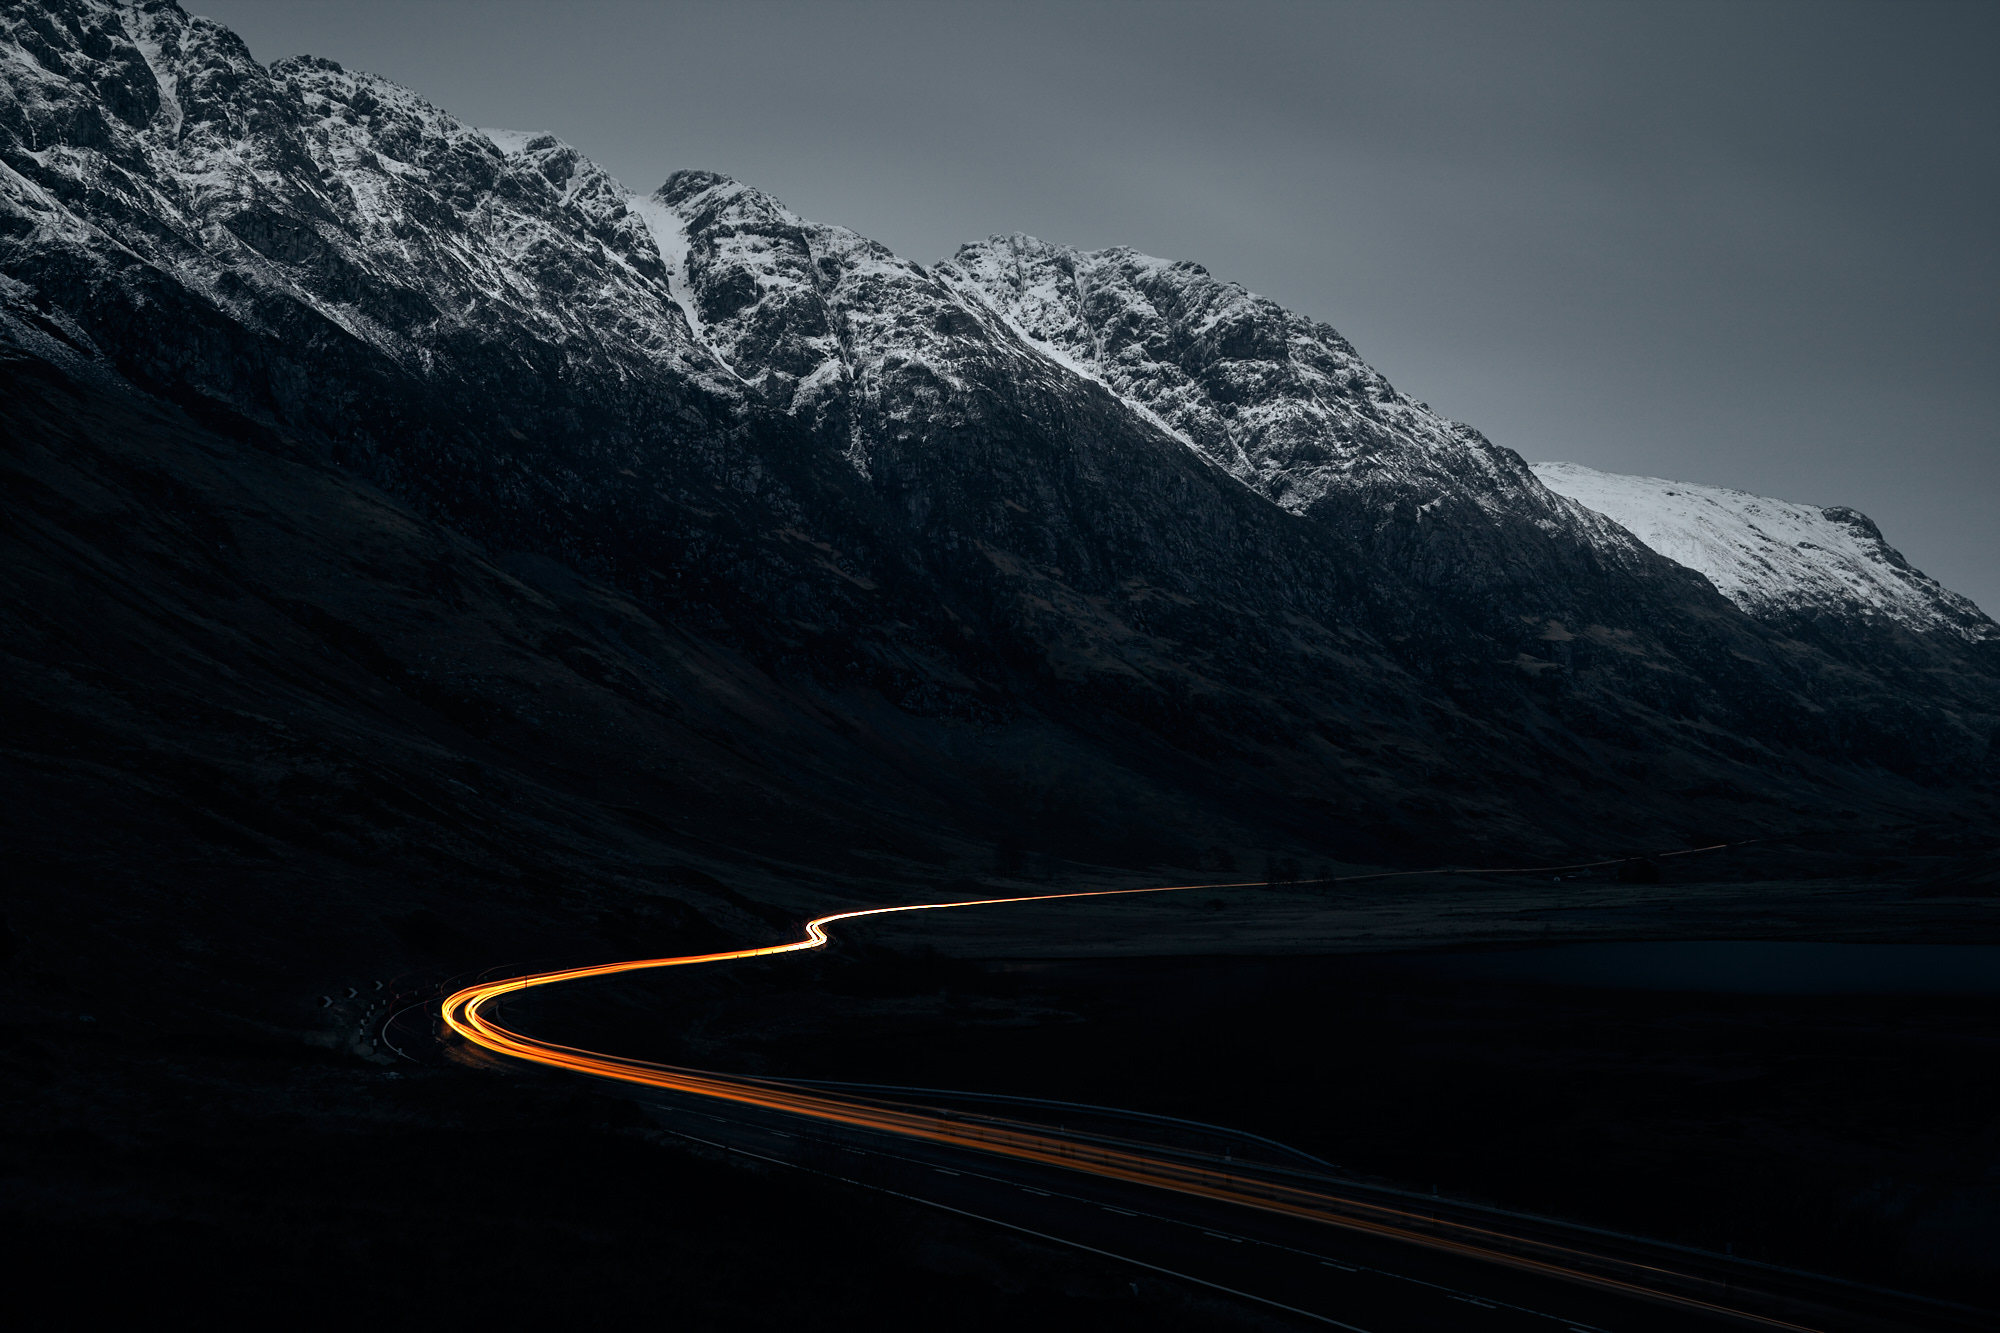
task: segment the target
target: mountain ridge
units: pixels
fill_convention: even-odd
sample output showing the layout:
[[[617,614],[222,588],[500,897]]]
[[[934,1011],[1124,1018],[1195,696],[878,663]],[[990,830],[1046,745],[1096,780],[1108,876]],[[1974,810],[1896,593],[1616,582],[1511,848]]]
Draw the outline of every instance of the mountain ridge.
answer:
[[[168,6],[63,0],[43,26],[12,18],[0,144],[6,320],[17,345],[141,388],[229,443],[339,470],[524,570],[548,561],[816,698],[830,738],[893,714],[908,732],[907,764],[966,797],[967,830],[1070,848],[1194,840],[1529,847],[1760,821],[1825,805],[1921,808],[1990,770],[2000,706],[1991,675],[1959,664],[1923,677],[1769,628],[1605,518],[1545,487],[1516,455],[1393,390],[1334,332],[1178,263],[988,241],[928,268],[712,172],[683,172],[639,198],[554,136],[481,132],[391,84],[306,56],[259,66],[227,31]],[[466,709],[499,721],[533,711],[514,686],[465,678]],[[1061,831],[1062,790],[1110,792]],[[1090,292],[1058,311],[1062,275],[1081,264]],[[1868,798],[1854,784],[1890,770],[1901,775]],[[1685,792],[1760,791],[1761,804]],[[1040,282],[1010,287],[1003,258]]]

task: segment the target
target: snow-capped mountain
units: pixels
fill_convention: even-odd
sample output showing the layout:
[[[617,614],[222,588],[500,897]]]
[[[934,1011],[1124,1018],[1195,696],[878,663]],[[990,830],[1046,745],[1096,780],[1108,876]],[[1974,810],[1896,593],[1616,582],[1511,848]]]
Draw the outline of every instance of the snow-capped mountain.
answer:
[[[1547,494],[1516,455],[1399,392],[1361,359],[1340,333],[1212,276],[1199,264],[1161,260],[1126,248],[1085,252],[1015,234],[965,246],[937,268],[940,275],[974,290],[1028,338],[1153,414],[1199,453],[1291,513],[1308,514],[1346,507],[1358,498],[1387,517],[1405,505],[1428,517],[1465,504],[1492,516],[1584,530],[1607,552],[1629,545],[1629,539]]]
[[[844,229],[809,223],[760,190],[709,172],[681,172],[643,204],[683,261],[695,324],[724,361],[772,402],[812,426],[861,470],[914,421],[972,420],[993,397],[1016,395],[1024,384],[1101,386],[1131,413],[1134,426],[1173,440],[1277,506],[1339,533],[1420,583],[1484,609],[1501,587],[1545,616],[1595,618],[1605,569],[1656,583],[1673,575],[1624,529],[1541,485],[1517,454],[1405,397],[1363,362],[1340,335],[1187,265],[1120,250],[1087,254],[1017,236],[971,245],[926,269]]]
[[[1652,549],[1706,576],[1724,595],[1749,614],[1779,624],[1828,617],[1838,621],[1888,621],[1922,633],[1943,632],[1974,643],[2000,640],[2000,627],[1971,602],[1910,565],[1867,516],[1845,506],[1822,507],[1759,496],[1736,490],[1647,477],[1609,474],[1572,463],[1540,462],[1529,465],[1547,486],[1611,518]]]
[[[1151,810],[1245,810],[1304,826],[1330,818],[1459,837],[1643,809],[1657,822],[1689,791],[1841,781],[1853,757],[1927,773],[1983,772],[2000,715],[2000,677],[1973,655],[1911,674],[1871,645],[1797,644],[1600,512],[1545,485],[1519,456],[1396,391],[1337,333],[1187,264],[996,237],[927,268],[847,230],[805,220],[756,188],[701,170],[636,193],[551,135],[473,128],[395,84],[307,56],[260,65],[231,32],[163,1],[58,0],[0,11],[0,334],[9,351],[166,400],[223,444],[339,469],[525,570],[571,569],[767,675],[761,717],[809,696],[836,751],[892,709],[909,771],[1012,811],[1066,809],[1022,756],[1055,745],[1092,793],[1143,792]],[[544,716],[529,688],[489,672],[429,665],[423,677],[489,725]]]
[[[523,354],[556,353],[560,360],[683,365],[719,386],[730,382],[685,329],[650,232],[625,206],[626,192],[609,175],[551,136],[492,134],[465,125],[389,81],[308,57],[260,66],[229,30],[172,7],[77,4],[14,16],[4,85],[5,111],[27,155],[0,176],[9,211],[36,231],[45,264],[61,255],[82,268],[140,260],[252,327],[270,328],[282,306],[297,304],[415,374],[449,367],[455,342],[524,336]],[[57,178],[89,192],[87,206],[52,190]]]
[[[896,430],[880,413],[907,413],[910,403],[964,390],[982,367],[998,358],[1010,379],[1058,372],[1008,327],[924,268],[845,228],[810,223],[762,191],[708,171],[678,172],[650,197],[631,201],[670,255],[697,333],[719,358],[774,406],[804,421],[839,447],[857,471],[868,476],[874,443]]]

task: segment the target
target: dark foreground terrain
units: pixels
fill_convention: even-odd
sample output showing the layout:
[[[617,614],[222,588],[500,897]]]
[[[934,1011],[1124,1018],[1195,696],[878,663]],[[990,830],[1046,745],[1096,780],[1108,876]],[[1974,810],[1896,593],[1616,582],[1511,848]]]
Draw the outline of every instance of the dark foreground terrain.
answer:
[[[253,1318],[295,1328],[572,1325],[603,1320],[665,1320],[677,1328],[1248,1329],[1274,1326],[1269,1318],[1196,1289],[808,1176],[704,1159],[660,1131],[625,1097],[551,1077],[445,1067],[387,1069],[350,1058],[231,1038],[141,1036],[113,1017],[86,1038],[56,1045],[10,1033],[9,1132],[0,1143],[0,1223],[19,1282],[9,1303],[64,1328],[192,1315],[219,1322]],[[22,1100],[56,1113],[21,1123]]]
[[[2000,994],[1727,994],[1540,984],[1452,970],[1453,953],[973,961],[870,944],[858,929],[824,958],[781,959],[722,975],[640,974],[513,1002],[510,1022],[558,1040],[672,1061],[785,1076],[1026,1095],[1161,1113],[1241,1129],[1305,1149],[1363,1179],[1556,1217],[1984,1305],[1994,1275],[1991,1239],[2000,1224],[2000,1162],[1993,1109],[2000,1086]],[[1958,941],[1993,937],[1990,908],[1966,899]]]
[[[1438,941],[1369,953],[1214,956],[1185,946],[1294,896],[1384,921],[1396,894],[1413,922],[1451,921],[1472,942],[1526,924],[1532,942],[1704,936],[1995,941],[1985,856],[1907,856],[1896,875],[1799,882],[1518,884],[1476,918],[1439,888],[1200,891],[1133,912],[1124,956],[975,960],[855,928],[826,953],[578,986],[511,1002],[508,1020],[537,1034],[617,1052],[762,1073],[1026,1094],[1163,1112],[1271,1136],[1338,1163],[1353,1178],[1563,1217],[1975,1304],[1990,1304],[2000,999],[1988,996],[1724,995],[1547,986],[1440,972]],[[148,975],[21,968],[57,941],[39,919],[9,943],[0,1218],[44,1292],[94,1316],[184,1308],[281,1316],[296,1327],[366,1320],[396,1328],[467,1317],[504,1323],[672,1314],[692,1327],[1194,1328],[1268,1325],[1284,1318],[1148,1273],[800,1174],[699,1156],[616,1089],[472,1060],[426,1039],[428,1001],[452,963],[334,995],[314,1027],[282,1027],[244,1003],[261,971],[233,935],[208,933],[213,982],[190,998],[152,991]],[[1805,856],[1810,868],[1880,864],[1881,857],[1793,849],[1744,862]],[[402,925],[422,946],[449,951],[463,930]],[[554,950],[618,955],[618,942],[548,940]],[[373,1040],[392,1009],[409,1006],[389,1031],[410,1059]],[[1818,931],[1794,913],[1802,899],[1825,903]],[[488,948],[529,943],[502,920]],[[1011,916],[1012,945],[1035,927]]]

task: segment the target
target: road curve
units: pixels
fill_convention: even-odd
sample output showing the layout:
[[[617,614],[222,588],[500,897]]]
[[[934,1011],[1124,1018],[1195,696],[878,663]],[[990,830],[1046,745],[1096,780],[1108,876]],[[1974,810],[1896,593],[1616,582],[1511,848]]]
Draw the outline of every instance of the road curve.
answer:
[[[891,906],[831,913],[809,921],[801,938],[786,943],[705,954],[625,961],[545,972],[476,984],[453,993],[442,1005],[443,1023],[465,1041],[504,1056],[565,1070],[1069,1170],[1399,1241],[1681,1310],[1767,1328],[1797,1330],[1810,1327],[1744,1307],[1742,1286],[1664,1258],[1582,1249],[1568,1237],[1528,1234],[1344,1195],[1338,1181],[1303,1178],[1130,1140],[1051,1133],[1045,1126],[770,1080],[657,1064],[546,1042],[508,1028],[489,1011],[497,1000],[531,988],[627,972],[760,958],[823,947],[832,924],[897,913],[1254,886],[1251,881],[1071,892]],[[1560,865],[1521,871],[1466,871],[1458,873],[1544,873],[1585,868]],[[1337,882],[1390,877],[1370,874]]]

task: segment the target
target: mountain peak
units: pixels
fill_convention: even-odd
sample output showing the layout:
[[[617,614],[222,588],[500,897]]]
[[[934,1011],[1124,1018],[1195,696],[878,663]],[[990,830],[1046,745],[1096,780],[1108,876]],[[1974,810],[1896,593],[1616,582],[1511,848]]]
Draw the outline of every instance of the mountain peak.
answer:
[[[1545,489],[1518,456],[1397,391],[1337,331],[1212,274],[1200,264],[1151,256],[1126,246],[1084,252],[1016,233],[961,247],[939,271],[975,289],[1028,339],[1093,377],[1166,428],[1204,458],[1290,513],[1318,518],[1396,560],[1416,559],[1426,580],[1530,583],[1559,602],[1587,573],[1567,567],[1577,553],[1632,569],[1653,558],[1617,526]],[[1455,555],[1446,563],[1407,540],[1406,523],[1448,534]]]
[[[771,198],[725,174],[706,169],[681,169],[673,172],[655,192],[656,196],[669,204],[677,204],[695,195],[712,190],[751,190],[767,199]],[[771,199],[771,204],[776,205],[775,199]]]
[[[1547,486],[1613,519],[1654,550],[1702,574],[1745,613],[1779,624],[1829,615],[1843,621],[1882,621],[1924,633],[1945,632],[1970,642],[2000,641],[2000,627],[1973,603],[1915,568],[1886,541],[1874,520],[1847,506],[1820,507],[1731,489],[1652,477],[1611,474],[1572,463],[1540,462],[1529,465]]]

